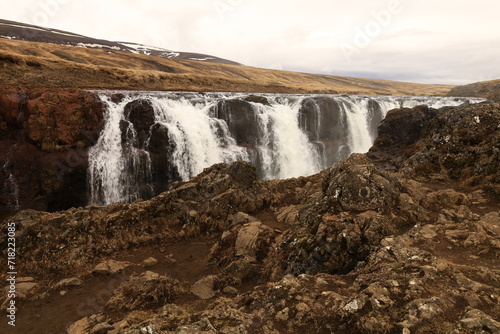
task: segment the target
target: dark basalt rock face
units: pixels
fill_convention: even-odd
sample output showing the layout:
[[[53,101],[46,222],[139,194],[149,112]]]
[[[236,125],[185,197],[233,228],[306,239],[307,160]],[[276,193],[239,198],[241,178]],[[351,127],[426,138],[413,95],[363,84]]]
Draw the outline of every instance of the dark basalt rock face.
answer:
[[[149,136],[151,127],[155,124],[155,118],[154,109],[150,102],[146,100],[138,99],[140,100],[135,100],[129,103],[125,106],[124,114],[126,119],[132,124],[136,132],[137,140],[137,148],[142,148],[145,146],[145,142]],[[122,129],[122,135],[124,132]]]
[[[443,108],[438,110],[422,107],[392,110],[381,124],[379,129],[380,133],[368,155],[374,159],[378,165],[382,165],[388,161],[392,162],[393,167],[401,170],[405,175],[427,179],[438,178],[451,178],[464,185],[471,186],[479,186],[500,195],[500,180],[498,175],[500,164],[500,133],[499,129],[500,117],[498,112],[500,104],[496,103],[484,103],[476,105],[466,105],[454,108]]]
[[[271,273],[271,279],[277,279],[285,274],[345,273],[350,271],[359,261],[363,261],[370,253],[370,249],[377,246],[384,237],[408,228],[410,222],[404,222],[404,217],[395,214],[400,201],[400,196],[404,189],[396,178],[388,174],[379,172],[370,160],[363,154],[353,154],[347,159],[340,161],[322,173],[320,198],[313,198],[298,213],[298,218],[294,226],[280,241],[277,252],[273,253],[274,267],[267,269]]]
[[[369,124],[369,128],[370,134],[375,139],[378,135],[378,127],[383,119],[383,114],[379,104],[378,104],[373,100],[369,100],[368,105],[369,103],[369,109],[368,107],[369,113],[367,119],[367,124]]]
[[[215,117],[225,121],[228,124],[230,132],[236,141],[237,145],[254,147],[258,145],[260,136],[258,120],[256,111],[249,101],[255,102],[255,100],[249,97],[245,100],[235,99],[220,101],[212,111]],[[262,102],[262,98],[258,100]]]
[[[341,149],[347,145],[347,139],[348,132],[346,116],[345,112],[342,112],[341,107],[337,101],[327,97],[317,97],[313,98],[308,98],[303,101],[299,114],[299,123],[301,127],[308,136],[310,141],[319,145],[320,149],[324,150],[328,159],[327,164],[330,165],[337,161],[347,157],[348,154],[346,150]]]
[[[397,149],[414,144],[420,139],[427,129],[431,119],[436,116],[437,110],[424,106],[420,106],[410,109],[406,108],[395,111],[390,111],[386,117],[386,121],[380,123],[379,130],[379,135],[376,141],[375,148],[386,149]]]
[[[18,202],[20,207],[51,211],[86,205],[88,201],[86,177],[88,161],[88,148],[95,144],[103,125],[103,105],[96,101],[93,93],[76,90],[39,90],[29,91],[12,89],[0,92],[0,153],[0,177],[0,184],[3,190],[0,196],[0,208],[14,208]],[[10,189],[4,189],[6,182],[11,184]]]

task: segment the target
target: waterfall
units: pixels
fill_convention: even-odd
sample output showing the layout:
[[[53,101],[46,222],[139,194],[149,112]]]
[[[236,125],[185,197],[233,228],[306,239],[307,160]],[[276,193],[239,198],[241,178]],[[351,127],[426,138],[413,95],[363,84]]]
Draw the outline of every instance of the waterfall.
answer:
[[[227,124],[221,120],[209,117],[209,112],[213,102],[208,99],[194,104],[184,98],[178,99],[172,99],[164,97],[149,97],[155,112],[155,122],[163,126],[168,130],[169,138],[175,145],[171,158],[182,180],[186,181],[199,173],[209,166],[221,162],[229,163],[239,160],[249,160],[245,149],[236,146],[235,140],[231,137]]]
[[[9,151],[7,155],[7,159],[2,168],[4,172],[7,177],[4,183],[4,191],[8,198],[7,206],[9,209],[18,210],[20,209],[19,200],[19,188],[18,183],[16,178],[12,172],[11,162],[9,158],[13,151],[17,147],[14,145]]]
[[[143,185],[149,188],[150,161],[148,152],[136,147],[137,141],[137,134],[132,124],[125,119],[123,112],[125,105],[131,101],[130,97],[119,103],[113,103],[108,96],[101,96],[102,101],[107,105],[105,117],[105,125],[96,145],[89,150],[89,180],[91,195],[91,204],[108,204],[122,202],[130,202],[140,198]]]
[[[130,202],[140,198],[149,198],[165,190],[176,180],[186,181],[200,173],[205,168],[220,162],[229,163],[240,160],[255,163],[260,178],[267,180],[311,175],[354,153],[364,153],[368,151],[377,135],[377,126],[390,109],[426,104],[431,107],[456,106],[468,101],[474,103],[483,99],[425,97],[322,95],[293,95],[221,93],[133,92],[97,92],[98,97],[106,104],[105,124],[97,144],[89,150],[89,183],[91,194],[91,204],[102,205],[120,202]]]
[[[272,179],[280,179],[314,174],[321,169],[320,160],[320,155],[314,144],[310,143],[306,134],[300,129],[298,120],[301,104],[301,100],[295,101],[278,101],[272,98],[270,106],[252,102],[252,105],[255,109],[258,119],[258,127],[261,133],[260,141],[257,147],[259,154],[259,161],[251,161],[260,167],[262,178],[267,180]]]
[[[367,152],[371,146],[373,142],[369,132],[368,115],[369,110],[368,108],[368,100],[354,100],[344,97],[340,97],[339,102],[343,112],[346,116],[348,129],[348,143],[350,152]]]

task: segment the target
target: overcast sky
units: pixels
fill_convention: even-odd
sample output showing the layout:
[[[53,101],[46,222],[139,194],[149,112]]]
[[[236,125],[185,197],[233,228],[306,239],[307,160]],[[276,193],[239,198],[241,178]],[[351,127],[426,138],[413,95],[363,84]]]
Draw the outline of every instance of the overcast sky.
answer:
[[[65,30],[96,38],[118,41],[136,42],[175,50],[205,53],[237,61],[250,66],[316,73],[429,83],[463,84],[500,78],[500,2],[496,0],[455,1],[449,0],[273,0],[95,0],[12,0],[0,2],[0,18]]]

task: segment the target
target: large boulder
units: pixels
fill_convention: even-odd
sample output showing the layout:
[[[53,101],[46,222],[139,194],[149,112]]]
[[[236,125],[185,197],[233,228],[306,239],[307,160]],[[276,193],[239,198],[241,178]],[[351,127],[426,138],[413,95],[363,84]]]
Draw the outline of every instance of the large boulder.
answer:
[[[387,149],[392,150],[411,145],[416,143],[422,136],[424,134],[431,119],[436,116],[437,110],[424,106],[418,106],[411,109],[410,108],[394,109],[388,112],[385,119],[380,124],[377,137],[374,146],[378,149]]]
[[[416,177],[427,180],[435,180],[451,178],[465,186],[480,187],[500,195],[500,180],[498,176],[500,164],[500,132],[498,128],[500,121],[500,104],[495,103],[488,104],[464,105],[457,107],[445,107],[438,111],[424,107],[418,107],[411,109],[396,109],[391,111],[379,127],[379,135],[368,155],[382,168],[388,164],[410,177]]]
[[[374,210],[386,212],[397,205],[401,188],[398,181],[388,175],[378,171],[369,158],[361,154],[353,154],[348,158],[336,164],[331,168],[323,180],[323,193],[330,208],[341,211],[363,211]]]

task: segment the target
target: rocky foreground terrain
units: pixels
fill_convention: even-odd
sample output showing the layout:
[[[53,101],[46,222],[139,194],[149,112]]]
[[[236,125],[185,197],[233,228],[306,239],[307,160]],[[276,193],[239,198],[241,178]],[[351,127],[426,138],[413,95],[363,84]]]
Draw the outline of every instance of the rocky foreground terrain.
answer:
[[[375,145],[367,155],[355,154],[314,176],[278,181],[257,181],[255,167],[243,162],[211,166],[189,182],[177,183],[168,191],[150,200],[104,207],[87,207],[52,213],[24,210],[9,220],[16,223],[18,263],[16,333],[316,333],[500,333],[500,103],[485,103],[438,110],[421,107],[391,111],[381,125]],[[3,319],[0,325],[1,333],[13,332]],[[7,232],[3,226],[2,239]]]

